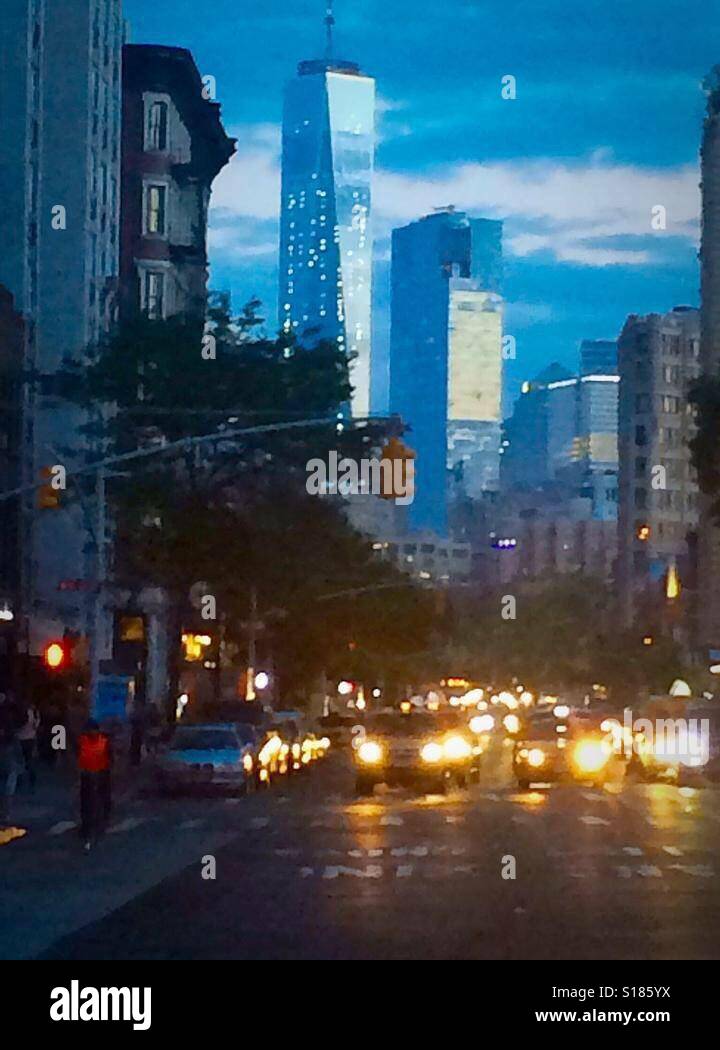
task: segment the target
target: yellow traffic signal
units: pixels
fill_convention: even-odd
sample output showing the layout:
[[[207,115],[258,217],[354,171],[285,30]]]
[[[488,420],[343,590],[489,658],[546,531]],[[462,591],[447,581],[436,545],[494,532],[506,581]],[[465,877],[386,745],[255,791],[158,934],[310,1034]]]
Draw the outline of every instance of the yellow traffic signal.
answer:
[[[53,474],[51,467],[43,467],[40,471],[40,477],[47,482],[38,488],[37,493],[37,504],[39,509],[58,509],[60,506],[60,490],[54,487],[52,483]]]
[[[391,500],[412,496],[414,489],[414,467],[412,462],[416,457],[416,453],[397,437],[393,436],[388,440],[381,453],[381,461],[383,465],[381,498]],[[385,464],[389,464],[389,469],[385,469]]]

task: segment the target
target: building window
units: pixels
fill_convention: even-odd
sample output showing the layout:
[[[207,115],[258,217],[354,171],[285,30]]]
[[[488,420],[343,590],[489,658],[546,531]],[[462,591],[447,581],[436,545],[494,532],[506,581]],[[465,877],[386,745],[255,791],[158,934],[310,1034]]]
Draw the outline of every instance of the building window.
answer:
[[[647,460],[643,457],[636,457],[635,462],[635,473],[636,477],[644,477],[647,465]]]
[[[635,507],[639,509],[644,509],[646,506],[646,500],[647,494],[645,488],[637,488],[635,491],[635,500],[634,498]]]
[[[143,276],[143,298],[142,307],[150,319],[162,319],[165,315],[164,310],[165,274],[148,270]]]
[[[647,438],[646,427],[643,425],[637,425],[635,428],[635,444],[638,446],[643,446],[647,444]]]
[[[147,186],[146,227],[145,233],[164,237],[166,233],[166,203],[167,187],[163,185],[154,185]]]
[[[148,118],[146,144],[146,149],[156,151],[166,151],[168,147],[168,138],[167,134],[168,124],[168,104],[163,101],[156,101],[151,103],[148,109]]]

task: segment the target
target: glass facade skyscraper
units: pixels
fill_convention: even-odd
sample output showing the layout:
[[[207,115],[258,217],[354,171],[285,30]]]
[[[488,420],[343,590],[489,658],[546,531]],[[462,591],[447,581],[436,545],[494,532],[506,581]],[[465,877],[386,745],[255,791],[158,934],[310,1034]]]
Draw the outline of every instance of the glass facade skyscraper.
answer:
[[[415,502],[407,509],[411,527],[446,535],[448,528],[448,470],[461,477],[465,493],[474,498],[498,488],[503,370],[502,351],[502,222],[472,218],[447,207],[393,232],[392,253],[392,310],[390,364],[390,409],[411,425],[408,441],[415,451]]]
[[[311,346],[321,340],[333,340],[351,355],[352,414],[361,417],[369,413],[371,330],[372,258],[371,205],[375,142],[375,81],[353,63],[328,58],[300,63],[296,77],[285,88],[282,149],[282,186],[279,285],[279,317],[281,330],[294,333],[302,345]]]

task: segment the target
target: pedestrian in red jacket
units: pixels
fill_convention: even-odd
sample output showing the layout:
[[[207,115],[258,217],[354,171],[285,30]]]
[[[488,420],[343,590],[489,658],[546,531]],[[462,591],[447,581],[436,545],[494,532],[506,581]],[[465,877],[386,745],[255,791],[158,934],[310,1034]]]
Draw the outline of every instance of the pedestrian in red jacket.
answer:
[[[80,791],[81,835],[85,851],[89,852],[93,843],[108,823],[111,807],[111,784],[112,754],[111,741],[108,735],[101,731],[97,722],[90,719],[78,739],[78,766],[80,774]]]

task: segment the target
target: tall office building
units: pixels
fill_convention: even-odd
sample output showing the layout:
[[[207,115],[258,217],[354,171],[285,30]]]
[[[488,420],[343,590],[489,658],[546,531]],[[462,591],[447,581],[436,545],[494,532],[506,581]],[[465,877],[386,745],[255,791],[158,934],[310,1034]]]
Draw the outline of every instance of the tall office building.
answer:
[[[312,345],[320,340],[332,340],[354,358],[351,369],[353,415],[362,417],[369,414],[371,338],[372,255],[371,201],[375,143],[375,83],[356,63],[337,59],[333,51],[333,16],[326,18],[328,38],[325,58],[300,63],[296,77],[285,88],[282,145],[282,188],[279,273],[279,321],[282,331],[295,334],[303,345]]]
[[[0,492],[17,489],[20,479],[21,399],[25,332],[22,316],[15,310],[12,296],[0,285]],[[19,608],[20,530],[19,499],[15,498],[0,504],[0,692],[14,685],[12,675],[17,642],[16,617]]]
[[[666,315],[630,316],[625,323],[619,342],[620,400],[618,559],[617,581],[623,616],[627,626],[636,624],[641,632],[651,629],[658,610],[663,607],[663,591],[670,570],[678,574],[682,586],[691,572],[689,543],[698,523],[698,494],[688,443],[695,432],[695,421],[687,397],[688,385],[698,375],[700,331],[698,310],[677,307]]]
[[[700,255],[701,267],[701,310],[700,359],[702,372],[715,377],[720,376],[720,65],[714,68],[706,79],[707,108],[701,148],[702,226]],[[698,643],[705,649],[720,649],[720,531],[709,508],[710,499],[701,499],[701,517],[698,546],[698,567],[699,605],[704,612],[698,621]]]
[[[475,497],[498,488],[503,366],[501,277],[502,269],[502,222],[474,219],[447,207],[393,232],[392,247],[391,344],[390,355],[390,408],[412,426],[408,441],[415,450],[415,499],[408,513],[412,527],[446,535],[448,525],[447,490],[448,468],[461,477],[466,494]]]
[[[118,266],[121,47],[123,34],[120,0],[76,0],[63,6],[62,18],[47,0],[6,0],[0,20],[0,115],[2,162],[0,169],[0,228],[3,232],[3,250],[0,254],[0,282],[6,286],[25,321],[24,359],[27,371],[38,375],[38,382],[25,388],[22,448],[24,482],[38,482],[41,468],[61,463],[69,469],[83,458],[83,439],[77,434],[84,417],[62,397],[55,377],[65,357],[76,357],[105,330],[114,313]],[[88,598],[63,584],[92,577],[87,555],[88,537],[80,505],[67,503],[59,510],[39,510],[33,498],[25,500],[23,583],[30,647],[35,652],[51,632],[81,628]]]

